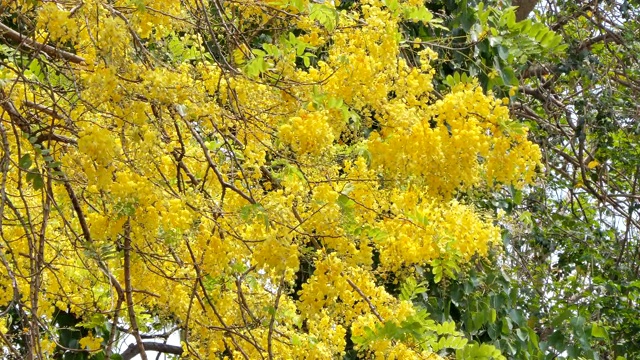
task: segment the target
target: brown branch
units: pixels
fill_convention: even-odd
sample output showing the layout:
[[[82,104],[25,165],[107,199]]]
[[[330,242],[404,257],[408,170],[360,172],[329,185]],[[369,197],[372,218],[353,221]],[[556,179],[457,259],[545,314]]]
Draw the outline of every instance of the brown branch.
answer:
[[[135,314],[132,292],[131,275],[130,273],[131,269],[131,257],[130,255],[132,247],[131,240],[131,230],[130,219],[125,223],[124,246],[124,270],[125,294],[129,319],[131,326],[132,334],[136,340],[137,350],[142,360],[147,360],[145,348],[141,338]]]
[[[1,106],[8,114],[13,123],[17,125],[23,132],[32,136],[30,127],[30,123],[18,110],[13,103],[4,92],[0,90],[0,94]],[[53,133],[46,133],[38,136],[34,143],[39,144],[47,140],[65,143],[73,145],[77,145],[77,140],[66,136]],[[40,105],[29,103],[28,106],[44,112],[52,116],[56,113]]]
[[[4,238],[3,231],[2,232],[3,226],[2,226],[4,219],[4,207],[6,195],[6,182],[8,177],[9,167],[11,160],[11,147],[9,142],[7,133],[3,123],[0,121],[0,137],[2,144],[3,155],[0,161],[0,171],[2,175],[0,179],[0,237]]]
[[[114,313],[112,320],[112,326],[109,338],[105,352],[106,356],[109,357],[112,355],[112,348],[115,343],[116,339],[116,329],[122,304],[124,300],[124,291],[122,287],[115,277],[108,269],[106,265],[103,261],[98,261],[100,266],[107,276],[112,286],[116,289],[117,297],[117,301]]]
[[[3,343],[4,342],[8,349],[14,354],[16,359],[21,357],[20,353],[18,351],[14,346],[10,340],[1,332],[0,333],[0,340],[1,338]]]
[[[282,291],[284,287],[285,278],[285,274],[283,274],[281,281],[278,288],[277,294],[275,300],[273,312],[269,323],[269,327],[267,341],[267,348],[269,359],[274,359],[272,344],[276,314],[279,304],[280,298],[282,294]]]
[[[214,172],[219,182],[223,188],[228,188],[234,192],[239,195],[251,204],[256,204],[256,201],[252,197],[248,195],[231,183],[224,180],[224,177],[220,171],[218,167],[211,157],[209,151],[200,135],[189,121],[180,115],[191,132],[193,136],[200,146],[207,161],[209,165]]]
[[[53,133],[46,133],[39,135],[36,139],[35,143],[41,143],[45,141],[54,141],[68,144],[73,145],[77,145],[77,140],[74,139],[66,136]]]
[[[536,64],[531,66],[526,69],[520,74],[520,78],[525,79],[533,77],[540,77],[554,73],[558,71],[558,66],[548,66],[541,64]]]
[[[22,105],[39,111],[57,119],[64,120],[67,126],[71,129],[76,129],[75,125],[71,118],[64,114],[61,114],[52,109],[40,104],[29,101],[23,101]]]
[[[144,349],[148,351],[154,351],[162,353],[177,355],[183,355],[183,350],[181,346],[171,345],[163,343],[153,342],[143,342],[142,344]],[[121,355],[123,360],[129,360],[133,359],[137,355],[143,355],[137,345],[132,343],[128,347]]]
[[[7,112],[13,124],[17,125],[22,131],[26,133],[30,133],[29,122],[23,117],[5,92],[1,87],[0,90],[0,105],[3,110]]]
[[[39,50],[52,57],[62,59],[74,63],[80,64],[85,63],[85,59],[75,54],[58,49],[52,46],[40,43],[12,29],[6,25],[0,22],[0,36],[3,36],[22,45],[23,44],[35,50]]]
[[[193,266],[197,276],[196,280],[203,293],[205,299],[209,306],[213,311],[217,319],[220,323],[225,331],[230,334],[232,333],[240,337],[252,345],[259,351],[265,351],[256,342],[252,341],[242,334],[238,332],[232,332],[230,327],[226,325],[224,319],[218,311],[210,297],[202,280],[204,277],[198,264],[198,262],[191,247],[188,242],[185,243],[192,261]],[[246,360],[249,360],[249,356],[246,352],[233,336],[230,336],[231,341],[239,352],[241,353]],[[203,309],[204,311],[205,309],[202,303]],[[197,319],[195,323],[199,323]]]
[[[363,299],[368,305],[372,312],[378,319],[380,322],[384,322],[384,320],[382,317],[378,312],[376,307],[371,302],[369,298],[351,279],[347,278],[346,279],[346,280],[349,284]]]
[[[606,32],[606,33],[593,37],[584,41],[577,47],[577,53],[585,49],[590,50],[591,46],[592,46],[598,43],[603,42],[607,43],[612,42],[616,44],[622,44],[624,43],[621,36],[614,32]]]
[[[11,282],[12,286],[13,295],[11,300],[6,306],[5,310],[0,312],[0,316],[4,316],[13,309],[14,305],[20,300],[20,294],[18,286],[17,281],[9,263],[8,262],[5,256],[5,253],[1,244],[0,246],[0,260],[5,267],[7,271],[6,275],[8,276]]]
[[[538,100],[544,105],[551,103],[556,107],[561,109],[565,107],[563,104],[550,93],[545,93],[539,88],[533,88],[529,86],[521,86],[521,90],[524,94],[529,95]]]
[[[72,206],[78,218],[82,231],[84,237],[87,242],[91,243],[92,241],[90,230],[86,221],[83,210],[77,197],[71,185],[69,180],[64,175],[64,187],[67,192],[72,203]],[[53,170],[60,170],[58,168]]]
[[[540,0],[515,0],[511,3],[519,8],[516,11],[516,21],[521,21],[527,18],[528,16],[535,7]]]

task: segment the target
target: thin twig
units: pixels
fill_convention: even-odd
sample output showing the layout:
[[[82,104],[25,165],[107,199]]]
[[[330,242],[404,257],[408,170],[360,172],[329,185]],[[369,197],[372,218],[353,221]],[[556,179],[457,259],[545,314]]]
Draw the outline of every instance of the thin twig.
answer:
[[[347,278],[346,279],[346,280],[349,284],[363,299],[368,305],[372,312],[378,319],[380,322],[384,322],[384,320],[380,314],[378,312],[376,306],[372,304],[369,298],[351,279]]]

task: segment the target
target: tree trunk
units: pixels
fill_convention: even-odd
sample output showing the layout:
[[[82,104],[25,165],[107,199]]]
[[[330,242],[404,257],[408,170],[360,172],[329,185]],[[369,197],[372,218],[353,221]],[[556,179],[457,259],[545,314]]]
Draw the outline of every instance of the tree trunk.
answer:
[[[518,6],[518,9],[516,11],[516,20],[519,21],[526,19],[535,6],[539,1],[540,0],[515,0],[511,3],[515,6]]]

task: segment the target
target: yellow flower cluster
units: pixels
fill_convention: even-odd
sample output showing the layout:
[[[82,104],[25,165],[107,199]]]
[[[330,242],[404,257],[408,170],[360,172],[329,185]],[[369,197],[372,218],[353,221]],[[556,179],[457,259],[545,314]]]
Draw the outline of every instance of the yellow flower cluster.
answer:
[[[89,335],[89,336],[84,337],[79,340],[79,344],[82,349],[86,349],[90,351],[100,349],[103,339],[100,337],[94,337],[93,335]]]
[[[485,256],[491,246],[498,245],[501,238],[499,229],[493,226],[485,219],[477,215],[471,207],[460,204],[454,200],[443,204],[425,199],[424,194],[409,191],[395,195],[393,210],[398,216],[384,221],[379,228],[388,236],[379,244],[381,262],[384,267],[390,270],[397,270],[406,265],[419,265],[434,259],[447,259],[452,255],[461,257],[468,262],[475,254]]]
[[[381,167],[391,176],[428,187],[430,195],[451,198],[457,191],[466,190],[483,182],[490,185],[498,183],[519,185],[531,181],[540,160],[538,148],[527,141],[523,134],[508,133],[500,126],[509,123],[507,108],[501,105],[501,101],[485,95],[476,84],[458,85],[441,100],[421,110],[409,109],[403,104],[395,104],[388,107],[390,115],[382,131],[371,136],[369,146],[375,164]],[[399,114],[402,122],[398,123],[394,114]]]
[[[304,112],[298,116],[291,118],[289,122],[280,126],[279,131],[279,137],[282,141],[291,146],[292,150],[298,154],[302,155],[309,154],[307,155],[317,156],[321,155],[331,147],[334,139],[333,130],[330,126],[325,112],[318,111],[310,113]]]
[[[77,31],[78,27],[75,20],[71,17],[68,10],[60,7],[54,2],[50,2],[43,5],[39,12],[38,21],[39,25],[47,29],[47,32],[51,41],[58,41],[62,43],[75,40],[75,34]]]

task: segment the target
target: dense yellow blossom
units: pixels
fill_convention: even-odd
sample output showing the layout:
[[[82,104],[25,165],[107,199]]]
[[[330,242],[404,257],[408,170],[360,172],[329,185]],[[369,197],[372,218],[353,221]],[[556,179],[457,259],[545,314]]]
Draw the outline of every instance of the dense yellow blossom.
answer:
[[[91,351],[99,349],[103,340],[102,338],[98,337],[94,337],[90,334],[89,336],[81,338],[79,342],[80,347]]]
[[[439,99],[433,94],[434,52],[427,48],[417,51],[413,63],[401,54],[400,12],[393,12],[380,1],[365,0],[357,10],[336,10],[331,4],[302,1],[238,1],[222,9],[217,1],[86,0],[57,2],[33,1],[12,3],[11,11],[25,13],[38,40],[65,51],[40,53],[26,78],[18,65],[0,61],[0,109],[3,157],[2,166],[3,206],[0,285],[0,308],[20,301],[47,326],[58,312],[70,312],[92,331],[106,324],[123,325],[130,333],[145,332],[154,321],[181,328],[184,351],[204,359],[221,356],[288,359],[325,359],[343,356],[348,335],[361,336],[384,323],[400,324],[418,313],[410,302],[402,301],[385,290],[384,281],[391,275],[401,280],[415,268],[446,260],[462,266],[498,245],[499,233],[489,217],[459,199],[469,190],[531,183],[540,160],[539,149],[527,140],[527,130],[510,121],[506,105],[473,83],[459,85]],[[384,359],[437,358],[432,348],[408,339],[380,338],[361,350],[366,357]],[[79,339],[79,349],[113,350],[112,340],[92,333]],[[40,342],[39,352],[50,353],[60,333],[28,328]],[[258,35],[267,24],[281,33]],[[269,37],[258,46],[249,35]],[[401,6],[421,6],[422,2],[408,1]],[[2,320],[0,332],[8,332]]]

